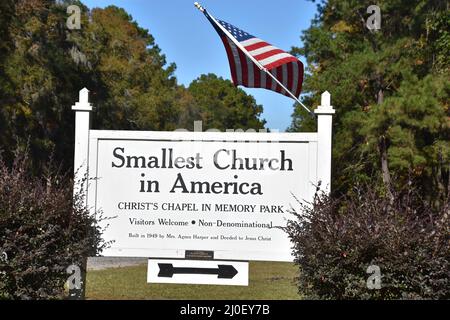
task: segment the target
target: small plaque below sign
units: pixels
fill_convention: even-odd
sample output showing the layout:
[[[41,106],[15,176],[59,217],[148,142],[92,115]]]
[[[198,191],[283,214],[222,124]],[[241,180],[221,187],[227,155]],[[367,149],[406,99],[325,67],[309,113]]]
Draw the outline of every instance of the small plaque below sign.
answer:
[[[214,251],[200,251],[190,250],[186,250],[185,253],[185,259],[194,260],[214,260]]]

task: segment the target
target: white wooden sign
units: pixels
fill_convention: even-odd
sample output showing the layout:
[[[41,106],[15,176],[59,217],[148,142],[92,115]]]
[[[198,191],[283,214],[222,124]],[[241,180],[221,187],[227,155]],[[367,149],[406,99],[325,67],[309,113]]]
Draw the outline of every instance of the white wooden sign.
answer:
[[[248,279],[249,269],[248,262],[226,261],[174,260],[149,259],[148,264],[147,283],[192,284],[230,285],[239,286],[248,286]]]
[[[84,88],[80,94],[80,101],[73,108],[76,112],[76,134],[75,161],[76,177],[80,178],[88,172],[89,179],[96,179],[85,186],[87,206],[95,212],[102,211],[103,216],[111,219],[103,223],[109,225],[104,234],[105,241],[113,241],[110,248],[103,252],[104,256],[129,257],[184,258],[187,250],[214,251],[214,259],[278,261],[292,261],[292,247],[286,233],[278,227],[285,227],[287,219],[294,218],[289,212],[291,208],[299,208],[295,198],[311,201],[315,191],[315,186],[321,180],[322,186],[329,187],[331,171],[331,133],[333,109],[330,104],[330,96],[327,91],[322,97],[322,105],[316,111],[318,118],[318,133],[262,133],[170,132],[103,131],[89,129],[89,117],[92,107],[88,101],[88,91]]]

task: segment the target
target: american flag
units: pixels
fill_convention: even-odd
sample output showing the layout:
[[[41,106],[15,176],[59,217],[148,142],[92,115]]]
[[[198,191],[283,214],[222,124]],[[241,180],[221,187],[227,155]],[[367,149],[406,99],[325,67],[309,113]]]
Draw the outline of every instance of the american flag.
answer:
[[[293,95],[298,98],[301,92],[303,79],[304,69],[303,63],[293,56],[250,34],[224,21],[213,19],[205,9],[203,12],[219,34],[223,42],[228,56],[233,82],[236,86],[241,85],[250,88],[265,88],[282,94],[291,97]],[[266,73],[269,72],[286,88],[290,91],[291,95]],[[252,57],[262,66],[262,70],[250,59],[248,55]],[[229,37],[232,36],[241,45],[243,50]],[[228,36],[221,27],[228,31]]]

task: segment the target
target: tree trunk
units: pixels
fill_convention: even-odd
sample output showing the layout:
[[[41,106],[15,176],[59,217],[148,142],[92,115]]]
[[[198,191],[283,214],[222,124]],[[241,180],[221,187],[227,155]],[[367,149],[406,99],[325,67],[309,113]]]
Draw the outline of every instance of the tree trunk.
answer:
[[[382,180],[386,190],[388,196],[392,203],[394,200],[391,187],[391,177],[389,169],[388,160],[388,145],[386,135],[381,135],[379,142],[379,150],[381,161]],[[384,92],[382,88],[382,79],[383,78],[379,77],[378,82],[379,88],[380,88],[377,94],[377,104],[380,105],[384,102]]]
[[[436,169],[433,168],[434,174],[434,182],[437,187],[438,192],[438,196],[435,201],[436,208],[439,208],[445,202],[449,195],[450,189],[450,165],[446,165],[443,154],[442,155],[442,150],[439,150],[438,155],[438,164]],[[445,173],[448,169],[447,174]]]
[[[388,149],[387,145],[386,138],[385,136],[382,136],[379,141],[379,149],[381,160],[381,165],[382,177],[383,183],[387,192],[388,197],[390,198],[391,202],[393,202],[393,196],[391,188],[391,177],[388,164]]]
[[[380,88],[380,89],[377,95],[377,104],[380,105],[384,102],[384,93],[383,89]],[[378,81],[381,82],[381,80]],[[381,87],[381,84],[380,85]]]

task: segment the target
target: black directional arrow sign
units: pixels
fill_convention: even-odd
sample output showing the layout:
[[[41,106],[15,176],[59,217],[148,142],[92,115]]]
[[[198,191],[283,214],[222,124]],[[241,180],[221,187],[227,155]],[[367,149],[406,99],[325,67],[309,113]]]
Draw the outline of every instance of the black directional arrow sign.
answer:
[[[217,274],[219,279],[233,279],[238,272],[232,265],[218,265],[218,268],[197,268],[189,267],[191,268],[179,267],[174,267],[173,264],[165,264],[159,263],[160,273],[159,271],[158,277],[172,278],[174,274],[196,274],[213,275]]]

